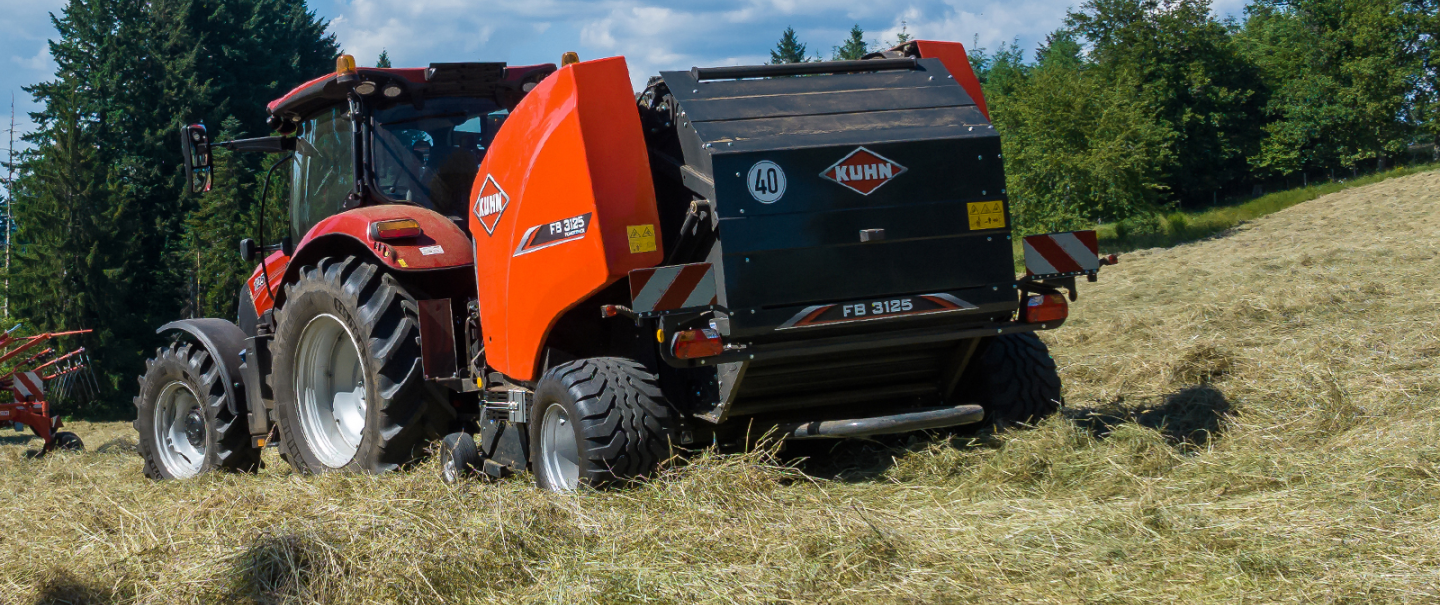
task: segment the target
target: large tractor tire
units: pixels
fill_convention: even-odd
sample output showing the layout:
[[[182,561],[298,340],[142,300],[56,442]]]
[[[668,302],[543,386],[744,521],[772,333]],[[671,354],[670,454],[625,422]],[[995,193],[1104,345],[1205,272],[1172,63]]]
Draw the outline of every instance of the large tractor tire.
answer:
[[[987,421],[998,423],[1032,423],[1057,412],[1063,404],[1061,384],[1056,365],[1045,344],[1033,333],[1003,335],[992,338],[980,353],[973,368],[973,383],[978,387],[980,403],[985,410]]]
[[[574,361],[551,368],[538,382],[530,418],[530,465],[538,487],[555,491],[572,491],[583,485],[595,488],[609,487],[648,477],[669,457],[679,421],[679,414],[663,397],[656,377],[639,364],[627,359],[601,357]]]
[[[252,446],[244,417],[230,413],[218,363],[203,347],[178,343],[157,351],[156,358],[147,361],[145,375],[140,378],[140,393],[134,400],[138,413],[133,425],[139,434],[137,449],[143,460],[145,474],[152,479],[181,479],[216,470],[254,473],[260,467],[261,451]]]
[[[342,259],[327,258],[300,269],[298,281],[286,286],[285,304],[277,313],[276,335],[271,345],[274,389],[279,432],[279,447],[285,460],[301,473],[317,473],[341,470],[370,473],[387,472],[422,460],[427,443],[449,433],[457,414],[444,395],[423,380],[416,301],[393,276],[353,256]]]

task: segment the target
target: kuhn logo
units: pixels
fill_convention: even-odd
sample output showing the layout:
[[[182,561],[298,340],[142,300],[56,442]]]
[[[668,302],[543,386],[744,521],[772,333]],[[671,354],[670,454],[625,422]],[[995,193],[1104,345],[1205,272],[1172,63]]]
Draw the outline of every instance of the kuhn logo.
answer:
[[[868,195],[897,176],[905,172],[906,168],[863,147],[859,147],[823,172],[821,176],[864,195]]]
[[[491,175],[487,175],[486,179],[476,196],[472,211],[488,235],[492,235],[509,201],[508,195],[500,187]]]

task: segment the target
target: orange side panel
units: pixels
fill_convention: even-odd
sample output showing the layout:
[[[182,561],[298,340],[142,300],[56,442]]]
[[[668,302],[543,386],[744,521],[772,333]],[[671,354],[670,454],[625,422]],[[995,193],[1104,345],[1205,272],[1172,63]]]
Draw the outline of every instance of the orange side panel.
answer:
[[[484,159],[474,184],[469,225],[474,238],[478,292],[487,363],[516,380],[536,379],[545,338],[560,316],[581,301],[627,275],[630,270],[658,265],[663,260],[653,185],[638,112],[625,61],[617,57],[568,65],[542,81],[510,114]]]
[[[990,119],[982,88],[973,70],[963,45],[957,42],[946,42],[921,40],[916,42],[921,58],[938,58],[966,91],[976,101],[977,107],[986,118]]]

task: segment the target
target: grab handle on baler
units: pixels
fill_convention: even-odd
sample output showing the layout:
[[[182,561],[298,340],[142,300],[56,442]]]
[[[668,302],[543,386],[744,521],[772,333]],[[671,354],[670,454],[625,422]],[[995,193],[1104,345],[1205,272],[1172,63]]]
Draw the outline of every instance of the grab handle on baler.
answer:
[[[689,73],[697,82],[711,80],[723,80],[785,76],[908,70],[916,69],[918,65],[916,58],[906,57],[904,58],[795,63],[768,65],[713,67],[703,68],[693,66]]]

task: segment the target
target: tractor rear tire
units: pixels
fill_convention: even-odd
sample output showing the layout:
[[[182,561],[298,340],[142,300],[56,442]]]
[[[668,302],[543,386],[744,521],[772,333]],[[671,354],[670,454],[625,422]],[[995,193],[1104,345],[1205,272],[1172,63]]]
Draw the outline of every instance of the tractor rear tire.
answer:
[[[261,450],[252,446],[246,423],[241,416],[230,412],[218,363],[204,347],[177,343],[156,351],[156,357],[146,362],[147,371],[140,379],[140,393],[133,401],[137,408],[137,419],[132,424],[139,434],[137,449],[144,462],[144,473],[152,479],[180,479],[212,471],[255,472],[260,468]]]
[[[286,286],[284,304],[277,312],[276,336],[271,344],[280,451],[285,460],[300,473],[344,471],[379,473],[398,469],[423,460],[428,443],[450,432],[457,413],[444,394],[424,381],[421,360],[417,302],[393,276],[373,264],[352,256],[342,259],[328,258],[300,269],[297,282]]]
[[[1061,384],[1056,365],[1045,344],[1034,333],[1020,333],[993,337],[979,354],[975,365],[972,383],[978,387],[980,403],[986,412],[986,420],[993,423],[1032,423],[1056,413],[1063,405]]]
[[[602,357],[574,361],[551,368],[538,382],[529,422],[531,455],[530,464],[537,486],[553,491],[572,491],[581,486],[601,488],[625,484],[651,476],[671,454],[672,441],[678,432],[679,414],[663,397],[656,377],[639,364],[629,359]]]

